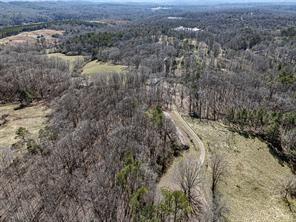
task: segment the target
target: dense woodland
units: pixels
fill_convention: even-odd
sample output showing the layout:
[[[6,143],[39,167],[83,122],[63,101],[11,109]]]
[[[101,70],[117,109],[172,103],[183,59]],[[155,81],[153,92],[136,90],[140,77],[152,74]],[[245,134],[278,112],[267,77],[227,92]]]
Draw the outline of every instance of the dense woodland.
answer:
[[[79,28],[79,32],[82,32],[82,30],[87,30],[88,32],[97,30],[97,29],[101,28],[106,25],[93,22],[78,20],[62,20],[58,21],[46,22],[27,24],[23,25],[17,25],[4,27],[0,29],[0,38],[4,38],[10,36],[16,35],[22,32],[26,32],[31,31],[38,30],[46,28],[53,28],[57,29],[57,27],[62,29],[67,32],[71,32],[70,31],[74,32],[75,30],[75,26],[77,29],[77,25]]]
[[[296,17],[295,5],[290,7],[288,12],[285,7],[254,6],[247,8],[224,8],[214,11],[210,8],[170,9],[157,13],[139,5],[129,7],[109,5],[92,7],[71,2],[70,9],[61,3],[44,3],[43,8],[37,3],[0,3],[18,13],[20,8],[26,8],[28,12],[22,12],[21,16],[6,17],[0,25],[18,25],[28,22],[45,22],[57,20],[75,19],[75,22],[61,22],[47,23],[50,28],[65,30],[65,35],[60,37],[61,43],[53,50],[69,55],[86,55],[91,59],[130,66],[126,75],[115,74],[107,76],[102,73],[90,78],[70,70],[68,64],[44,56],[45,49],[42,45],[26,46],[2,46],[0,50],[0,103],[20,102],[21,106],[28,106],[33,101],[46,100],[53,111],[46,129],[42,130],[37,141],[26,140],[26,131],[20,132],[23,144],[30,151],[21,159],[17,159],[0,170],[0,221],[199,221],[223,221],[222,208],[214,191],[220,177],[219,160],[213,164],[213,198],[204,205],[202,197],[191,194],[198,184],[187,182],[199,172],[189,172],[181,183],[182,192],[163,190],[164,200],[155,204],[156,184],[172,161],[185,147],[181,145],[172,122],[164,117],[163,111],[175,105],[195,118],[206,120],[223,121],[233,130],[248,136],[256,136],[265,140],[276,157],[288,163],[292,170],[296,170]],[[98,18],[129,19],[130,23],[122,25],[98,25],[84,21]],[[173,30],[178,26],[197,27],[202,31],[194,32]],[[291,183],[286,190],[295,199],[295,184]],[[183,17],[175,20],[167,19],[167,15]],[[142,19],[136,19],[139,12],[143,13]],[[56,14],[51,12],[57,6]]]
[[[64,2],[49,2],[51,1],[43,2],[32,2],[13,1],[9,2],[0,2],[0,26],[19,25],[38,22],[46,22],[62,20],[75,20],[79,19],[84,20],[109,19],[125,19],[132,20],[139,19],[139,15],[145,16],[145,17],[154,15],[158,13],[149,10],[155,6],[151,5],[130,4],[128,5],[123,4],[101,3],[102,4],[87,2],[80,3],[75,1],[66,3]]]

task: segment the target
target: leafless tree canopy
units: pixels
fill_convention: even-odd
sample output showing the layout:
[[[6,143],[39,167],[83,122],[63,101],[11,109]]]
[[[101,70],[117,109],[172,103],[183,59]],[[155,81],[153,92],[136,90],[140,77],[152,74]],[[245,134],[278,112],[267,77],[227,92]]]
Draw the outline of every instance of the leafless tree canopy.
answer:
[[[179,178],[179,182],[181,190],[182,190],[187,197],[190,204],[193,210],[193,214],[198,218],[202,218],[204,216],[204,212],[206,203],[203,194],[202,186],[202,181],[201,166],[197,159],[196,159],[192,157],[192,159],[188,159],[182,160],[179,164],[179,173],[178,171]]]
[[[296,124],[296,65],[296,27],[295,5],[254,5],[250,8],[221,6],[221,11],[210,7],[172,7],[168,9],[155,8],[145,5],[120,5],[79,2],[72,3],[58,2],[18,2],[8,3],[0,2],[0,38],[39,28],[50,28],[64,31],[64,36],[54,36],[59,41],[53,48],[47,49],[42,36],[38,36],[35,45],[27,44],[0,46],[0,104],[18,103],[21,109],[35,101],[45,101],[52,110],[47,126],[40,131],[38,139],[25,141],[28,152],[9,165],[12,153],[6,152],[2,156],[8,166],[0,170],[0,221],[162,221],[179,220],[222,221],[226,209],[222,195],[217,188],[224,175],[226,164],[221,155],[214,155],[210,162],[212,173],[212,197],[207,201],[203,194],[201,168],[200,164],[192,160],[180,163],[179,176],[180,191],[166,191],[165,201],[159,204],[154,203],[157,182],[173,161],[183,150],[173,122],[165,118],[163,110],[175,107],[186,112],[193,118],[222,121],[234,130],[247,135],[257,136],[269,143],[272,152],[296,170],[295,128]],[[81,68],[88,60],[128,66],[123,74],[108,74],[101,72],[91,77],[81,75]],[[85,56],[85,61],[70,69],[69,64],[57,59],[48,59],[46,51]],[[295,199],[294,182],[286,186],[284,196]],[[7,123],[7,117],[0,114],[0,128]]]
[[[226,171],[227,164],[222,155],[221,154],[217,154],[215,153],[212,157],[211,163],[212,171],[212,186],[211,188],[213,193],[215,193],[218,184],[221,180],[224,175],[225,175]]]

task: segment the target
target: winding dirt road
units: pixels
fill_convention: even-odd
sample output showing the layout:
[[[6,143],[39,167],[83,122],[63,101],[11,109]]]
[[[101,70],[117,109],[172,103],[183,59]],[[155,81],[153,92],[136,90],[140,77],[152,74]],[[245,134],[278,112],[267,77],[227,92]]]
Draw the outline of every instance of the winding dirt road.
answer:
[[[180,190],[179,183],[179,165],[180,161],[186,160],[191,161],[198,161],[201,167],[205,161],[205,148],[203,143],[193,130],[182,117],[176,109],[171,110],[173,111],[168,112],[164,112],[165,116],[173,121],[177,129],[177,133],[182,143],[185,144],[190,145],[190,149],[188,151],[184,151],[180,157],[176,158],[165,174],[161,178],[157,186],[156,193],[157,191],[156,197],[156,201],[159,201],[161,198],[161,188],[167,188],[171,190]]]
[[[182,117],[179,113],[178,111],[174,110],[173,111],[167,114],[168,115],[169,115],[174,122],[177,128],[178,128],[189,137],[190,140],[193,144],[195,149],[200,152],[199,157],[199,162],[202,166],[204,164],[205,158],[205,148],[203,143],[199,137]]]

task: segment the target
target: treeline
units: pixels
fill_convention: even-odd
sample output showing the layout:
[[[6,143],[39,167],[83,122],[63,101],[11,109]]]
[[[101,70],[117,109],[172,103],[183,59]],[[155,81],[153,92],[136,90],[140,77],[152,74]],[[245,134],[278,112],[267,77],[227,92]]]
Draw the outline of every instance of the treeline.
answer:
[[[69,26],[73,27],[74,26],[85,27],[94,28],[98,29],[105,26],[104,24],[94,23],[96,22],[91,22],[76,20],[66,20],[64,21],[60,21],[48,22],[32,24],[25,25],[11,26],[0,29],[0,38],[4,38],[9,36],[16,35],[22,32],[31,31],[47,28],[56,28],[56,29],[60,28],[64,28],[65,26]]]
[[[63,44],[59,46],[59,50],[64,53],[67,54],[72,55],[89,54],[93,56],[94,58],[100,49],[113,46],[121,40],[123,36],[123,33],[119,32],[101,32],[97,33],[91,32],[85,34],[72,37],[66,40]]]
[[[266,140],[270,145],[275,154],[289,163],[294,171],[296,166],[295,157],[295,131],[296,103],[294,93],[296,89],[295,69],[291,60],[285,56],[287,63],[282,63],[282,57],[268,56],[261,56],[254,52],[223,52],[230,57],[228,61],[223,59],[215,58],[213,49],[203,58],[209,62],[201,64],[201,69],[189,74],[189,78],[184,80],[182,93],[189,96],[188,105],[183,105],[189,112],[202,119],[215,120],[223,120],[227,122],[235,129],[239,132],[245,132],[246,134],[258,136]],[[293,47],[286,50],[294,51]],[[265,53],[269,51],[267,46]]]
[[[47,28],[48,26],[48,24],[46,23],[39,23],[41,24],[37,24],[23,25],[17,26],[7,27],[0,29],[0,38],[6,38],[4,37],[15,35],[25,31],[32,31],[40,29]]]
[[[240,132],[245,132],[250,135],[258,136],[269,142],[273,149],[274,153],[284,161],[287,161],[295,173],[296,167],[295,149],[296,143],[295,144],[296,134],[295,130],[296,122],[296,112],[294,111],[289,112],[285,113],[277,112],[267,111],[262,108],[258,110],[246,110],[246,109],[234,111],[230,111],[227,117],[226,117],[229,122],[238,126],[237,130]]]
[[[64,53],[69,54],[85,54],[91,56],[95,59],[95,58],[100,59],[99,57],[104,50],[114,49],[114,47],[119,49],[121,55],[118,57],[124,59],[127,55],[129,58],[136,49],[137,51],[136,47],[144,47],[146,43],[148,48],[152,42],[153,43],[158,42],[160,36],[169,32],[169,28],[161,26],[148,25],[142,24],[134,24],[124,27],[117,27],[117,26],[110,28],[104,27],[100,30],[92,31],[88,31],[84,29],[76,32],[74,31],[69,31],[64,40],[58,47],[58,50]]]

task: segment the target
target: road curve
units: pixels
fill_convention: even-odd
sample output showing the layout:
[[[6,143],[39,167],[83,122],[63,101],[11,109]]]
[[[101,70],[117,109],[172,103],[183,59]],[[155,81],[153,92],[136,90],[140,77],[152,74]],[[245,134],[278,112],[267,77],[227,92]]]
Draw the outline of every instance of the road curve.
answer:
[[[170,117],[171,117],[175,124],[177,128],[178,128],[183,132],[187,134],[194,146],[197,151],[199,151],[199,162],[201,166],[204,164],[205,158],[205,147],[203,143],[196,133],[194,131],[189,125],[182,117],[176,109],[172,110],[174,111],[169,112]]]
[[[181,156],[175,159],[170,167],[168,168],[166,173],[161,177],[159,182],[157,185],[156,189],[155,202],[159,202],[161,199],[161,188],[167,188],[171,190],[180,190],[179,182],[180,182],[178,177],[179,171],[179,165],[180,161],[185,160],[194,160],[198,161],[200,166],[204,165],[205,159],[205,148],[203,143],[193,130],[181,116],[176,109],[173,110],[164,112],[165,116],[173,121],[173,122],[176,127],[178,136],[182,143],[188,145],[193,144],[189,150],[184,152]]]

